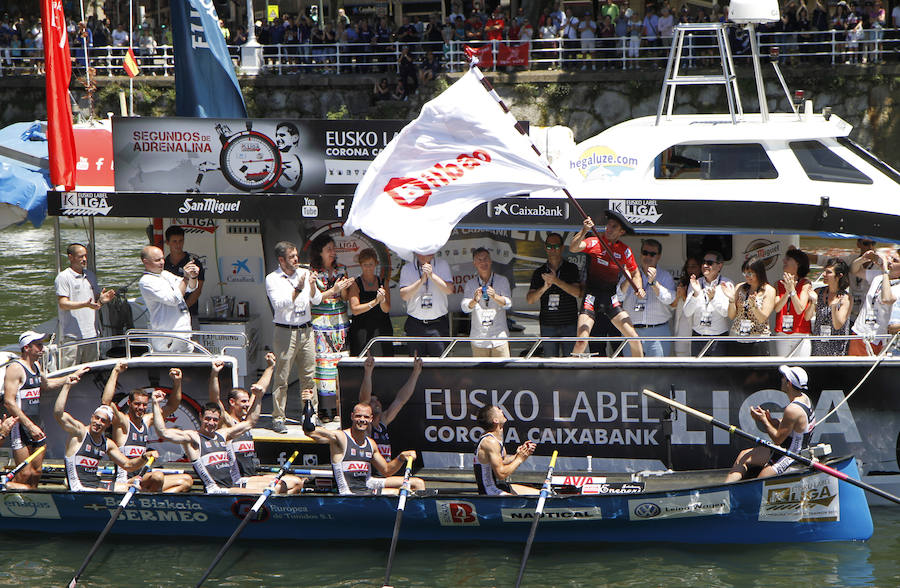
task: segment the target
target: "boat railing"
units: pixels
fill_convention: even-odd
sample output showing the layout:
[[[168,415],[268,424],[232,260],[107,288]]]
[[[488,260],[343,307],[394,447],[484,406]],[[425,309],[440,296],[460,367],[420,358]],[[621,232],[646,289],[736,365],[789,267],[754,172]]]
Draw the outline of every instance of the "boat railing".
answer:
[[[245,350],[248,345],[248,338],[244,333],[236,332],[184,331],[173,332],[138,329],[132,329],[123,334],[71,341],[49,345],[45,349],[45,365],[50,366],[51,370],[68,366],[63,365],[65,352],[73,351],[78,358],[78,348],[95,346],[98,357],[113,357],[128,360],[134,357],[197,354],[212,357],[219,355],[232,355],[236,351]],[[170,351],[154,348],[153,341],[174,342],[177,351]]]
[[[513,356],[531,360],[545,342],[574,344],[579,341],[586,341],[590,344],[600,344],[603,348],[610,346],[613,350],[607,354],[587,353],[571,356],[576,358],[590,357],[604,359],[617,359],[623,357],[630,341],[653,342],[662,342],[695,344],[700,341],[704,345],[697,354],[690,353],[681,356],[669,355],[663,357],[706,358],[714,356],[709,352],[719,343],[735,342],[745,344],[756,342],[773,343],[777,341],[789,341],[794,344],[786,355],[769,354],[770,357],[798,358],[803,341],[847,341],[860,338],[857,334],[844,335],[816,336],[805,335],[761,336],[679,336],[605,337],[559,337],[525,336],[502,338],[463,337],[376,337],[370,340],[360,353],[359,358],[375,352],[379,344],[392,345],[396,344],[405,345],[412,343],[433,343],[437,342],[446,344],[439,358],[458,357],[458,353],[454,354],[459,343],[488,342],[507,343],[523,350]],[[892,337],[881,353],[892,354],[900,338],[899,334]],[[868,357],[879,356],[872,346],[867,344]],[[756,355],[728,354],[729,357],[759,357]],[[723,356],[720,352],[715,356]]]

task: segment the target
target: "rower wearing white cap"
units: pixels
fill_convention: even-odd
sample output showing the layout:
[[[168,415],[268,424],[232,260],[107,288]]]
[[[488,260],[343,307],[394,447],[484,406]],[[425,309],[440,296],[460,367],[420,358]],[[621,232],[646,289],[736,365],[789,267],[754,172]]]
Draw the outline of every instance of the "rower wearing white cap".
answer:
[[[32,331],[27,331],[19,337],[20,358],[13,361],[7,366],[3,384],[5,410],[10,415],[18,418],[18,423],[10,430],[10,443],[16,465],[23,462],[27,457],[47,441],[40,415],[40,400],[42,393],[56,389],[66,383],[76,383],[89,368],[85,367],[69,375],[50,379],[46,378],[39,365],[43,350],[43,341],[46,335]],[[8,485],[10,489],[36,489],[41,476],[43,454],[39,454],[24,467]]]
[[[808,375],[802,367],[782,365],[778,369],[782,376],[781,389],[788,397],[789,401],[780,420],[771,416],[768,410],[757,406],[751,407],[751,416],[762,425],[766,432],[774,443],[794,453],[808,446],[814,419],[811,401],[807,394],[808,388]],[[790,458],[763,446],[744,450],[740,453],[727,477],[726,482],[740,481],[747,473],[751,466],[762,467],[758,477],[762,478],[782,474],[795,461]]]
[[[128,471],[136,470],[146,464],[150,456],[159,457],[155,451],[148,451],[135,458],[126,458],[115,442],[103,433],[113,420],[113,411],[108,405],[101,405],[95,409],[88,426],[73,417],[65,410],[69,391],[73,382],[67,381],[61,389],[54,406],[54,416],[61,427],[69,436],[66,442],[65,456],[66,474],[70,490],[76,492],[109,490],[113,480],[106,484],[100,480],[97,472],[99,461],[107,456],[118,466]]]

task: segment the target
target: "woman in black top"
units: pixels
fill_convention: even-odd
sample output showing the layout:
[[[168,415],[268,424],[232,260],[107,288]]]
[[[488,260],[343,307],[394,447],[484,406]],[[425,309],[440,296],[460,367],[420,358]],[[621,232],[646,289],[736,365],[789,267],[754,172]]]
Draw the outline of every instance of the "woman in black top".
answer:
[[[349,303],[353,315],[349,334],[351,355],[358,356],[370,340],[379,336],[393,336],[393,330],[390,318],[390,290],[376,273],[377,255],[374,249],[368,248],[359,252],[358,259],[362,273],[349,288]],[[386,343],[378,343],[372,347],[371,354],[379,356],[393,356],[393,345]]]

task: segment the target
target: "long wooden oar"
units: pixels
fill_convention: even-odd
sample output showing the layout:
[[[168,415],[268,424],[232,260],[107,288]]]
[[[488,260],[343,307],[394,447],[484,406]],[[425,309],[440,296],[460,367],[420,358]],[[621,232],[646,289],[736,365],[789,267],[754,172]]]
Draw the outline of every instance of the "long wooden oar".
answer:
[[[8,483],[13,480],[18,473],[34,459],[43,453],[46,449],[46,445],[42,445],[31,454],[23,461],[12,470],[0,478],[0,489],[5,490]]]
[[[895,503],[900,505],[900,498],[883,490],[849,476],[839,471],[799,454],[790,451],[770,441],[746,432],[734,426],[718,420],[700,411],[646,389],[641,392],[646,395],[705,421],[714,426],[768,448],[803,464],[818,470]]]
[[[139,472],[133,484],[129,487],[116,510],[113,513],[109,521],[97,539],[80,567],[73,577],[69,584],[69,588],[74,588],[94,555],[118,518],[130,501],[133,496],[137,491],[141,483],[142,477],[149,469],[155,457],[151,456],[143,467]]]
[[[539,521],[541,519],[545,501],[551,491],[552,475],[558,453],[555,449],[551,458],[549,467],[546,478],[543,484],[537,504],[534,517],[527,540],[515,586],[519,588],[522,580]]]
[[[414,458],[408,456],[405,471],[399,495],[399,500],[393,533],[387,563],[383,588],[390,588],[389,582],[392,568],[393,561],[406,502],[407,496],[409,492],[411,470]]]
[[[282,477],[288,471],[299,452],[295,451],[282,466],[269,486],[267,486],[254,504],[244,517],[240,524],[217,554],[212,562],[206,570],[203,576],[195,586],[199,588],[206,580],[227,551],[242,531],[251,520],[256,518],[256,514],[270,495],[274,492]]]

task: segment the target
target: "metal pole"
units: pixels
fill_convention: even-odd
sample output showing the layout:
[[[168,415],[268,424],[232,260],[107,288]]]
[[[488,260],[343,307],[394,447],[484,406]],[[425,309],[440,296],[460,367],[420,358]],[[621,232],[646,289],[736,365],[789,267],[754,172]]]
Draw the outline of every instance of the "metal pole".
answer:
[[[769,116],[764,86],[763,83],[759,52],[759,45],[756,31],[754,23],[748,23],[747,27],[750,38],[751,46],[751,57],[753,65],[759,103],[760,113],[762,122],[768,122]]]
[[[129,32],[128,36],[129,42],[129,51],[133,52],[133,32],[134,34],[133,17],[134,13],[133,6],[133,0],[129,0]],[[134,116],[133,91],[133,78],[129,75],[129,116]],[[91,217],[91,221],[93,221],[93,217]]]
[[[84,34],[82,38],[82,42],[84,54],[85,66],[85,77],[86,83],[85,87],[89,89],[91,85],[90,76],[90,66],[87,42],[87,25],[85,17],[84,6],[83,0],[80,0],[79,4],[80,8],[81,20],[85,27]],[[90,121],[93,122],[93,107],[90,110]]]

